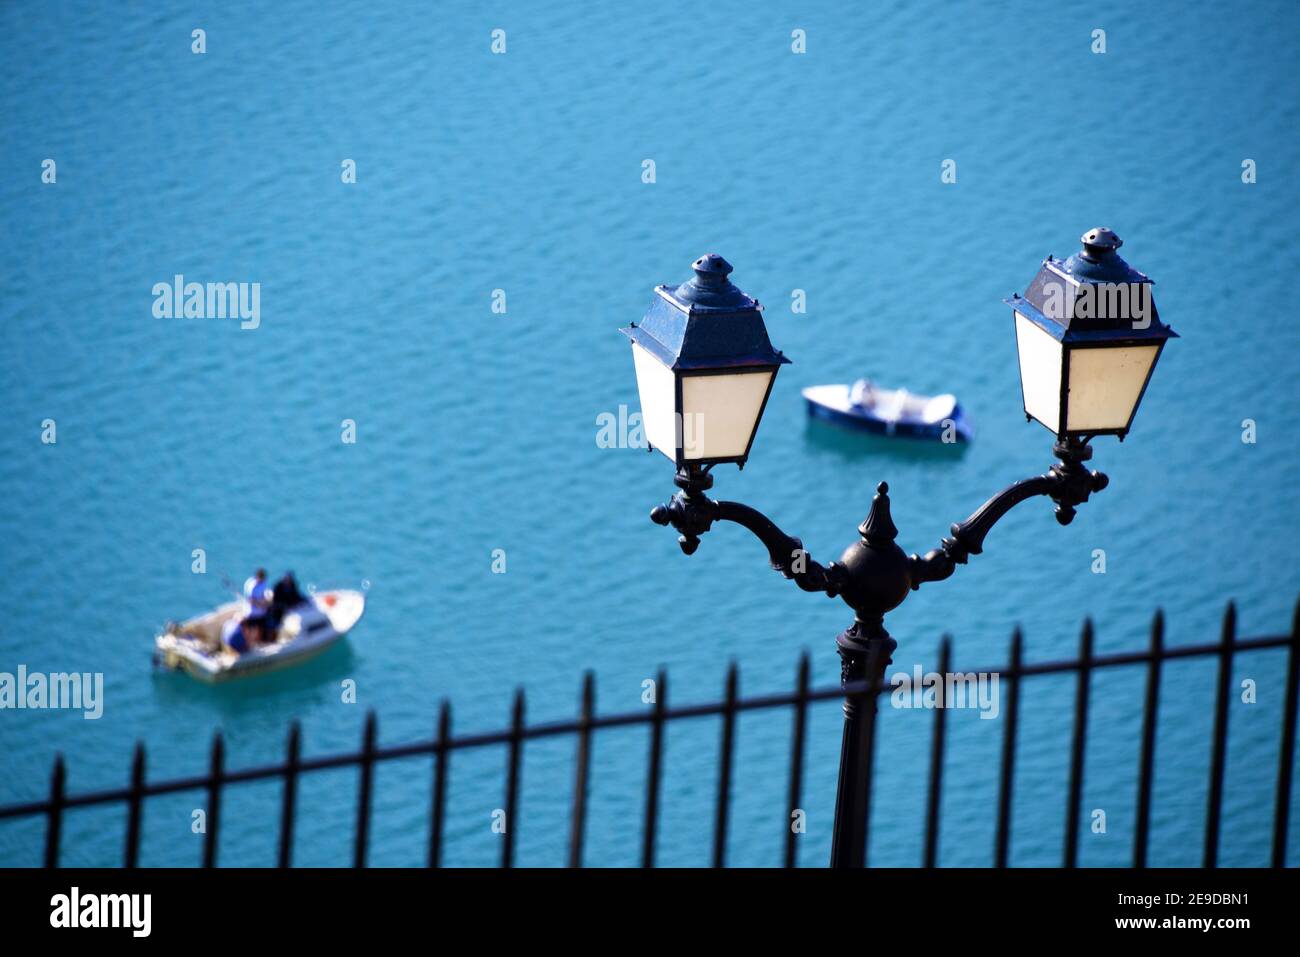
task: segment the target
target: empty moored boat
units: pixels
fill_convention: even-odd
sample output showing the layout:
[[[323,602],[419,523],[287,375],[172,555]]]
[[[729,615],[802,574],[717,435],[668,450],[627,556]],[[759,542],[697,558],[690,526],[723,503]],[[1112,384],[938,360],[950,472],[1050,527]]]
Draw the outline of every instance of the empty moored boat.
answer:
[[[810,417],[853,429],[889,436],[902,436],[937,439],[950,442],[969,441],[974,433],[967,415],[953,395],[924,396],[899,389],[880,388],[867,379],[860,379],[852,385],[839,384],[810,386],[802,390]]]

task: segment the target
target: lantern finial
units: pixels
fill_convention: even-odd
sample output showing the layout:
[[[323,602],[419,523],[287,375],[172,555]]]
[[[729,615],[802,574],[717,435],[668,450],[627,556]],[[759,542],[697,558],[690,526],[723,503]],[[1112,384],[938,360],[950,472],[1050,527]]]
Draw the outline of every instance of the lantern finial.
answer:
[[[688,307],[703,307],[709,309],[729,310],[754,308],[756,303],[728,280],[728,276],[734,269],[722,256],[710,252],[693,262],[694,277],[676,288],[672,294],[677,300]]]
[[[1084,234],[1081,238],[1083,249],[1082,256],[1092,262],[1098,262],[1114,254],[1123,244],[1123,240],[1113,231],[1107,227],[1095,227]]]
[[[708,284],[722,283],[734,268],[720,255],[713,253],[709,253],[696,260],[692,265],[698,279],[702,282]]]

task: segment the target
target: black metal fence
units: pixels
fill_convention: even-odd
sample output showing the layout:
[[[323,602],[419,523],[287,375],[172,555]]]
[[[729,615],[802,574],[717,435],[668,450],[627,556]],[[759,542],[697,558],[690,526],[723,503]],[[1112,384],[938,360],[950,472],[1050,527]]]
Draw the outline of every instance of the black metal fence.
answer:
[[[0,820],[46,815],[45,866],[58,866],[62,820],[65,809],[124,802],[128,809],[123,865],[136,866],[146,797],[204,789],[208,795],[202,865],[216,866],[223,788],[232,784],[278,778],[283,780],[278,865],[287,868],[292,862],[298,778],[304,773],[355,766],[360,773],[353,855],[353,866],[366,866],[375,763],[405,758],[433,756],[433,781],[427,861],[432,868],[441,863],[446,793],[453,751],[506,745],[505,809],[507,826],[501,845],[501,867],[512,866],[521,767],[525,741],[560,736],[576,738],[575,778],[568,845],[568,866],[582,866],[592,734],[600,729],[648,724],[650,732],[641,860],[644,867],[654,866],[665,724],[686,718],[723,717],[712,854],[714,867],[725,865],[736,716],[745,711],[792,708],[793,726],[788,785],[788,808],[800,807],[808,705],[845,696],[876,698],[888,685],[864,682],[823,689],[810,689],[808,655],[800,660],[793,692],[741,698],[735,664],[728,673],[722,702],[669,708],[666,674],[659,672],[654,707],[636,712],[597,716],[593,676],[586,674],[582,685],[580,713],[576,720],[526,725],[524,693],[516,692],[509,729],[455,737],[451,732],[451,705],[442,703],[433,740],[382,747],[376,743],[376,716],[367,714],[360,752],[302,758],[299,725],[291,726],[284,763],[236,770],[226,769],[221,734],[214,735],[208,774],[147,783],[144,745],[136,744],[128,787],[74,795],[66,795],[63,757],[55,757],[49,799],[0,808]],[[1146,867],[1159,693],[1164,661],[1217,655],[1218,668],[1203,851],[1204,867],[1217,865],[1233,659],[1237,653],[1287,646],[1286,685],[1276,783],[1271,862],[1277,868],[1285,865],[1296,728],[1300,629],[1299,604],[1288,636],[1237,639],[1234,606],[1228,605],[1218,643],[1166,648],[1162,614],[1155,614],[1148,650],[1094,657],[1092,623],[1084,622],[1078,659],[1025,665],[1020,632],[1013,634],[1008,667],[979,669],[999,676],[1009,686],[1000,766],[994,865],[1007,867],[1012,823],[1011,809],[1021,681],[1035,675],[1073,673],[1077,678],[1065,814],[1067,819],[1062,866],[1073,867],[1077,862],[1091,675],[1095,670],[1144,664],[1147,668],[1132,865]],[[926,867],[936,866],[945,742],[945,708],[935,709],[922,860]],[[795,867],[798,835],[786,827],[784,866]],[[951,644],[945,637],[940,649],[939,674],[950,673]],[[868,769],[875,721],[868,736]]]

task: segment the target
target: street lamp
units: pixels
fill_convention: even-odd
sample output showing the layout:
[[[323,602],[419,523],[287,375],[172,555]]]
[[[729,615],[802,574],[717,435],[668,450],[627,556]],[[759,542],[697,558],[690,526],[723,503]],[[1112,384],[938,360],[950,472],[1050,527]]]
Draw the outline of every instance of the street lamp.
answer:
[[[864,865],[870,745],[874,727],[874,693],[864,702],[863,687],[879,688],[896,643],[884,628],[883,618],[922,584],[945,579],[981,549],[991,527],[1016,504],[1039,495],[1053,499],[1058,523],[1069,524],[1079,506],[1109,483],[1105,474],[1086,469],[1094,436],[1127,434],[1163,344],[1175,335],[1156,315],[1148,278],[1129,267],[1116,253],[1122,241],[1107,228],[1086,232],[1082,251],[1064,262],[1048,257],[1025,295],[1005,300],[1014,310],[1025,413],[1054,432],[1056,462],[1044,474],[1015,482],[991,498],[924,556],[906,554],[897,544],[886,482],[880,482],[856,541],[835,561],[823,566],[762,513],[744,504],[709,499],[713,465],[734,461],[743,468],[779,366],[788,361],[769,341],[758,303],[729,282],[730,264],[713,254],[694,262],[695,278],[673,289],[661,285],[643,321],[621,330],[631,338],[647,441],[675,462],[677,493],[649,515],[655,523],[675,528],[682,551],[691,555],[714,522],[728,521],[743,525],[765,545],[771,566],[804,590],[842,598],[855,612],[853,624],[836,638],[846,696],[831,866],[851,867]]]

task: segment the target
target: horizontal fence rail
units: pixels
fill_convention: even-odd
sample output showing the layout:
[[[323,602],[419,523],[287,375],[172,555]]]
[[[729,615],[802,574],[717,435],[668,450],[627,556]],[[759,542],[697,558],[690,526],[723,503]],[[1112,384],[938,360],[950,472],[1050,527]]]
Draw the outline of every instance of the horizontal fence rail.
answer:
[[[144,743],[136,744],[127,787],[67,795],[65,760],[55,756],[48,799],[0,806],[0,820],[44,815],[47,819],[44,865],[58,867],[64,811],[109,803],[128,806],[123,856],[125,867],[137,865],[145,799],[185,791],[207,791],[207,805],[202,864],[215,867],[223,788],[229,785],[280,778],[283,785],[277,862],[281,868],[292,864],[298,778],[305,773],[352,767],[359,771],[352,865],[363,868],[367,862],[375,764],[425,755],[434,757],[427,865],[438,868],[442,857],[446,797],[453,751],[506,745],[504,796],[508,826],[502,842],[500,866],[513,867],[515,822],[525,742],[569,735],[577,740],[567,864],[582,867],[593,732],[605,729],[645,725],[650,731],[641,860],[644,867],[654,867],[665,726],[674,721],[715,716],[722,719],[712,858],[714,867],[724,866],[738,713],[789,707],[793,712],[786,820],[800,806],[808,705],[822,701],[869,698],[872,712],[877,698],[891,689],[887,679],[810,689],[807,653],[799,660],[795,691],[741,697],[737,665],[728,668],[723,701],[674,707],[667,704],[667,674],[658,672],[654,705],[641,711],[601,715],[595,712],[595,682],[590,672],[584,676],[577,719],[528,725],[523,689],[516,691],[508,729],[454,736],[449,703],[440,705],[434,738],[409,744],[379,745],[376,714],[367,712],[360,751],[303,758],[299,723],[290,725],[285,762],[228,770],[220,732],[213,737],[208,774],[147,782]],[[1205,867],[1217,867],[1234,655],[1265,649],[1287,647],[1286,682],[1274,804],[1271,865],[1285,866],[1296,730],[1300,635],[1300,603],[1287,636],[1237,639],[1235,606],[1228,604],[1218,642],[1173,648],[1165,646],[1163,615],[1155,614],[1148,650],[1094,656],[1092,622],[1084,622],[1077,659],[1024,664],[1021,632],[1013,634],[1007,667],[966,670],[996,674],[1007,686],[993,853],[994,866],[1008,866],[1020,694],[1023,679],[1049,674],[1075,674],[1076,686],[1065,814],[1067,825],[1061,866],[1077,865],[1091,675],[1100,669],[1147,665],[1132,863],[1138,869],[1147,865],[1160,678],[1164,662],[1214,656],[1218,663],[1202,861]],[[945,740],[945,706],[936,707],[923,833],[922,864],[928,868],[937,865]],[[787,825],[782,857],[785,867],[797,866],[797,832]],[[940,673],[949,673],[952,643],[946,636],[940,645]]]

